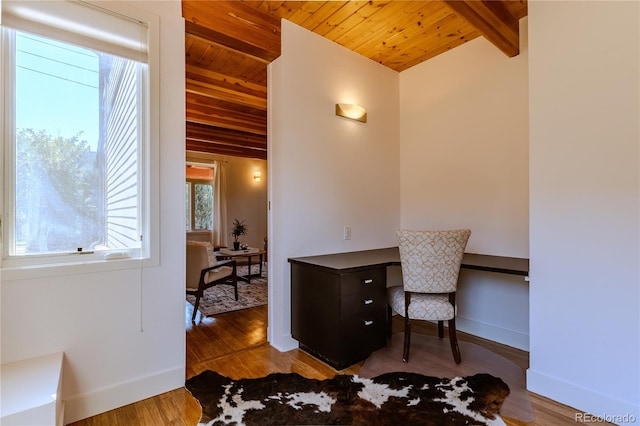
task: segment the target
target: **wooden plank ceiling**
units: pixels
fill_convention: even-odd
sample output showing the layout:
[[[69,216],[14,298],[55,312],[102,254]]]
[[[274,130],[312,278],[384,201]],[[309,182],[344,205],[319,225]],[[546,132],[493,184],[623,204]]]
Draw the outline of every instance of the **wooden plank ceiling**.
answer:
[[[186,25],[186,108],[187,150],[226,155],[267,159],[267,65],[280,55],[280,19],[284,18],[360,54],[400,72],[482,35],[510,58],[519,53],[518,20],[527,15],[527,0],[342,1],[221,1],[183,0],[182,7]]]

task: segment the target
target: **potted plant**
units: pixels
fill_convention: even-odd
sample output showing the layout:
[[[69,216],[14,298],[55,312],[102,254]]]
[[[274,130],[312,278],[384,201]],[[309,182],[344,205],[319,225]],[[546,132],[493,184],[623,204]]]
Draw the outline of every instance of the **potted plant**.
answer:
[[[234,238],[233,247],[234,250],[239,250],[240,244],[238,240],[239,237],[247,234],[247,226],[244,221],[241,221],[237,219],[234,219],[231,234]]]

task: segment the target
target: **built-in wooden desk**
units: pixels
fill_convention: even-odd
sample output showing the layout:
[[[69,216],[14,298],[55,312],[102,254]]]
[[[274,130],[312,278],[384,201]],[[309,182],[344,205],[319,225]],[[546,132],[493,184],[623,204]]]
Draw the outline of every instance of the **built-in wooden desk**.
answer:
[[[292,336],[298,340],[302,349],[318,357],[336,368],[341,369],[366,358],[374,351],[386,345],[386,267],[401,264],[398,247],[294,258],[288,259],[291,265],[291,290]],[[527,277],[529,272],[529,259],[519,258],[465,253],[461,268],[517,275]]]

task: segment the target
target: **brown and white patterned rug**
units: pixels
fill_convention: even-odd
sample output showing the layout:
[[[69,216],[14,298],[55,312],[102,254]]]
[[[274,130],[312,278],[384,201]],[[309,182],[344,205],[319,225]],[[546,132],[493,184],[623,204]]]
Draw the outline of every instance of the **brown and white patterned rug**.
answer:
[[[251,283],[247,283],[243,281],[238,281],[238,301],[235,300],[233,287],[228,285],[221,285],[205,290],[204,295],[201,299],[198,310],[207,317],[227,312],[236,311],[244,309],[267,304],[268,300],[268,288],[266,268],[263,268],[262,275],[258,277],[251,278]],[[246,275],[247,271],[247,265],[237,267],[238,276]],[[195,304],[195,297],[191,295],[186,296],[187,301],[193,305]],[[252,264],[252,273],[258,273],[258,266]]]
[[[501,414],[506,418],[511,418],[526,422],[533,422],[535,418],[527,390],[525,372],[521,367],[501,356],[483,347],[464,341],[459,341],[462,358],[461,364],[456,364],[452,356],[448,338],[439,339],[435,336],[429,336],[413,333],[411,337],[411,348],[409,362],[402,362],[403,340],[404,334],[400,332],[392,335],[385,348],[376,351],[369,356],[358,373],[361,377],[373,377],[389,372],[411,372],[427,375],[450,378],[464,376],[471,376],[477,373],[487,373],[501,378],[510,388],[510,393],[502,407]]]
[[[198,401],[202,408],[201,426],[222,425],[323,425],[330,424],[391,426],[408,425],[443,426],[481,425],[496,426],[505,424],[499,415],[499,409],[510,388],[500,379],[486,374],[450,379],[443,379],[407,372],[389,373],[368,379],[353,375],[336,375],[333,379],[322,380],[308,379],[297,374],[275,373],[262,378],[233,380],[212,371],[206,371],[187,380],[185,386]]]

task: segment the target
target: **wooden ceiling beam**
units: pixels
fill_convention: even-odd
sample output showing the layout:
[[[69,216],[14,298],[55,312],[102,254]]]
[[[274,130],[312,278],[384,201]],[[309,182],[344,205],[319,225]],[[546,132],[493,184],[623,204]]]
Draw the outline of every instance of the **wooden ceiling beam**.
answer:
[[[256,84],[243,80],[235,78],[192,65],[186,64],[186,89],[187,93],[193,93],[227,102],[243,105],[266,111],[267,107],[267,94],[265,86]]]
[[[258,48],[241,40],[233,39],[226,35],[205,27],[193,23],[189,21],[185,21],[185,37],[197,39],[208,44],[240,53],[262,63],[267,64],[278,56],[272,57],[276,53],[266,51]]]
[[[188,122],[186,125],[186,135],[187,139],[194,141],[214,143],[219,143],[227,145],[237,145],[246,146],[255,149],[266,149],[267,145],[267,140],[266,135],[261,135],[229,129]]]
[[[216,1],[182,0],[182,8],[186,32],[256,57],[270,62],[281,55],[280,38],[281,34],[280,19],[237,1]]]
[[[511,14],[503,2],[480,0],[443,0],[453,11],[472,25],[489,41],[509,57],[513,57],[519,54],[519,23],[517,18]]]
[[[187,93],[186,112],[186,119],[187,123],[198,123],[206,125],[219,127],[261,135],[266,135],[267,129],[267,124],[266,113],[260,116],[244,113],[217,105],[209,105],[200,101],[200,99],[191,99],[192,94]]]
[[[186,150],[206,153],[215,154],[258,159],[265,160],[267,159],[267,153],[266,149],[253,149],[244,147],[237,145],[229,145],[214,143],[187,140],[186,141]]]

